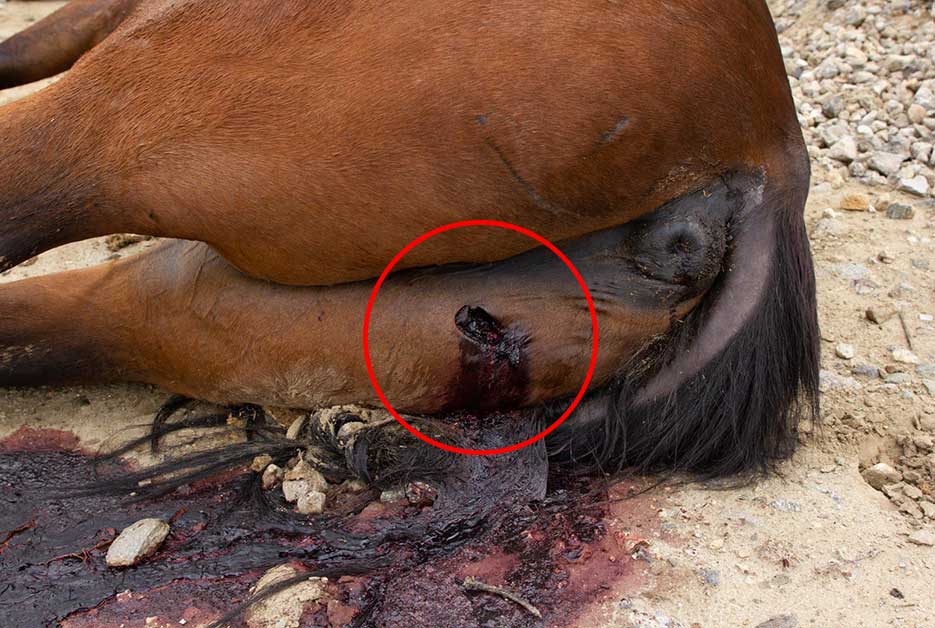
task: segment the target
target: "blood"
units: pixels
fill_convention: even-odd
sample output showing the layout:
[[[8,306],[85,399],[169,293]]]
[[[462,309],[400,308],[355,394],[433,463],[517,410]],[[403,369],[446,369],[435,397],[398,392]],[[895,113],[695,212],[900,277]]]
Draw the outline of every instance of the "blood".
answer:
[[[72,496],[68,489],[94,480],[94,460],[84,452],[68,450],[74,441],[50,434],[44,451],[15,451],[22,440],[0,442],[0,539],[15,530],[0,557],[0,616],[2,625],[88,627],[146,626],[146,617],[158,617],[160,622],[201,624],[217,618],[247,598],[250,587],[269,567],[296,560],[312,571],[330,570],[331,614],[323,603],[307,610],[302,625],[399,627],[419,626],[482,627],[574,626],[582,609],[607,596],[607,586],[638,581],[646,566],[631,556],[608,528],[607,517],[642,508],[640,498],[614,506],[602,479],[576,476],[565,470],[549,470],[542,450],[535,446],[501,457],[463,457],[440,487],[434,505],[393,505],[368,520],[366,536],[348,533],[359,514],[315,520],[296,518],[286,507],[272,509],[251,497],[252,474],[226,475],[195,488],[134,505],[111,495]],[[158,552],[136,567],[116,571],[105,566],[106,545],[116,532],[145,516],[173,520],[171,537]],[[474,443],[489,448],[534,428],[522,417],[500,416],[500,423],[465,421],[479,430]],[[513,602],[492,594],[464,591],[461,585],[468,576],[506,589],[530,602],[544,614],[541,621]]]

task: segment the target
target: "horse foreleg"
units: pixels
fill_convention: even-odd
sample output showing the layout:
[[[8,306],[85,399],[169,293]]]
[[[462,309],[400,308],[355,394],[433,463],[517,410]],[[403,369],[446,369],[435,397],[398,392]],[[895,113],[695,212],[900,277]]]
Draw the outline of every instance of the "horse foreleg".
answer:
[[[23,31],[0,43],[0,90],[43,79],[69,69],[83,54],[99,43],[121,23],[137,0],[72,0],[70,3]]]
[[[226,404],[241,403],[307,408],[348,403],[377,404],[365,366],[362,343],[363,318],[373,284],[364,282],[325,287],[286,287],[251,278],[236,270],[206,244],[173,241],[130,259],[95,268],[30,279],[0,287],[0,385],[129,380],[149,382],[187,396]],[[592,338],[590,318],[581,289],[560,260],[547,250],[539,249],[495,264],[406,271],[391,276],[379,294],[370,327],[371,354],[377,379],[400,411],[430,413],[443,410],[518,408],[568,395],[579,389],[588,366]],[[652,217],[562,244],[588,284],[596,302],[601,331],[595,386],[609,379],[648,342],[663,334],[698,302],[721,270],[730,211],[723,189],[688,197]]]

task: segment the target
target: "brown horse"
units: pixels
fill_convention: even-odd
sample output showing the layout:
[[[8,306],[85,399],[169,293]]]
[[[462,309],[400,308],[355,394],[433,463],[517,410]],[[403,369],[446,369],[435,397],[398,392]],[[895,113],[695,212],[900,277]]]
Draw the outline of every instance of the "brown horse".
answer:
[[[22,623],[43,624],[106,606],[125,624],[114,590],[191,590],[190,579],[218,578],[211,591],[227,587],[226,577],[296,558],[310,570],[257,596],[314,576],[374,575],[350,626],[478,625],[457,582],[460,565],[498,549],[518,556],[528,574],[513,575],[546,604],[546,625],[565,625],[556,608],[585,598],[560,597],[576,585],[553,557],[571,554],[563,536],[599,539],[601,490],[563,488],[546,495],[548,458],[613,469],[670,467],[716,475],[761,468],[792,449],[797,421],[816,411],[818,357],[814,278],[802,215],[808,188],[808,163],[772,22],[762,0],[581,0],[552,4],[525,0],[78,0],[0,45],[0,88],[74,68],[43,92],[0,109],[0,271],[63,242],[129,231],[172,239],[138,256],[92,268],[0,285],[0,386],[136,380],[227,406],[254,431],[254,440],[175,457],[142,471],[122,470],[92,488],[85,522],[116,510],[105,493],[153,495],[209,477],[225,505],[231,492],[216,476],[266,455],[282,467],[300,451],[334,488],[353,478],[385,489],[413,479],[430,482],[439,499],[380,517],[361,500],[333,498],[325,517],[301,517],[253,477],[236,476],[259,502],[230,499],[225,526],[203,527],[199,490],[180,493],[179,539],[162,559],[127,570],[42,568],[47,526],[4,554],[0,575],[8,585],[0,609]],[[322,411],[295,432],[263,423],[261,405],[308,409],[347,403],[377,406],[363,360],[361,327],[373,280],[404,245],[439,225],[469,219],[508,220],[554,241],[581,272],[598,310],[600,348],[592,389],[579,411],[547,441],[501,457],[446,456],[394,426],[343,411]],[[493,449],[524,439],[564,409],[582,382],[593,341],[588,310],[578,285],[556,255],[509,231],[468,227],[433,238],[406,255],[377,298],[370,334],[375,372],[390,400],[439,440]],[[185,399],[175,396],[156,417],[151,443],[178,429],[227,425],[229,412],[166,422]],[[38,493],[17,490],[9,508],[47,512],[44,467]],[[79,457],[69,457],[58,481],[85,476]],[[497,625],[529,626],[529,616],[498,613]],[[31,453],[4,467],[28,477]]]
[[[360,331],[372,281],[404,244],[448,221],[485,218],[511,221],[557,242],[583,273],[598,306],[601,347],[591,398],[554,442],[567,451],[596,453],[603,464],[671,465],[722,474],[755,467],[789,451],[803,393],[813,406],[818,373],[813,272],[802,217],[809,179],[807,159],[769,11],[760,0],[636,0],[624,4],[587,0],[551,5],[521,0],[431,2],[359,0],[78,0],[0,45],[0,88],[34,80],[74,66],[59,82],[0,111],[0,271],[65,242],[126,231],[176,239],[125,261],[0,286],[0,386],[136,380],[211,402],[312,408],[350,402],[377,405],[363,363]],[[408,254],[379,297],[371,332],[376,374],[398,409],[413,413],[530,408],[565,398],[581,385],[590,349],[590,319],[580,290],[560,261],[516,233],[475,227],[433,238]]]

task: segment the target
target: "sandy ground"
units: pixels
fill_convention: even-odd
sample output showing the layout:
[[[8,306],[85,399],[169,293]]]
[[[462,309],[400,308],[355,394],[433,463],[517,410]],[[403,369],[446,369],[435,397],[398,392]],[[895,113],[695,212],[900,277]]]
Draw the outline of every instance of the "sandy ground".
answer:
[[[935,206],[883,190],[857,187],[834,189],[818,180],[806,210],[816,256],[824,346],[824,369],[847,380],[834,380],[823,398],[824,429],[803,439],[805,446],[776,476],[741,487],[693,485],[658,490],[656,521],[650,528],[646,566],[637,586],[630,582],[607,592],[606,600],[581,617],[580,626],[757,626],[768,628],[800,626],[935,626],[935,548],[910,543],[909,534],[923,530],[935,533],[935,523],[916,512],[902,513],[893,502],[865,482],[859,471],[884,460],[905,471],[926,455],[913,439],[935,436],[935,400],[917,374],[893,361],[891,348],[905,348],[908,340],[898,317],[881,326],[868,323],[863,312],[875,304],[901,307],[915,353],[923,363],[935,363],[935,336],[933,288]],[[108,444],[113,434],[128,425],[146,423],[166,393],[141,385],[21,391],[0,389],[0,438],[25,425],[73,430],[89,448]],[[97,263],[115,254],[99,239],[58,248],[0,277],[0,282]],[[861,193],[877,205],[883,197],[909,202],[916,210],[912,220],[892,220],[879,212],[832,212],[846,193]],[[64,2],[0,3],[0,37],[7,37]],[[850,366],[866,364],[908,373],[897,383],[853,375]],[[38,85],[0,92],[0,105],[43,87]],[[835,356],[836,344],[852,344],[857,355],[849,362]],[[625,508],[611,528],[628,530]],[[924,500],[933,500],[931,484],[919,481]],[[117,255],[129,255],[150,244],[145,242],[120,250]]]

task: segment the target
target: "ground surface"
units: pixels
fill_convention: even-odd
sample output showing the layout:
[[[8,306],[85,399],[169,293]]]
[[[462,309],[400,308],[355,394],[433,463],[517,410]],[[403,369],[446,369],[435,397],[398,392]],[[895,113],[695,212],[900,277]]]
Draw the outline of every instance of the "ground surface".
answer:
[[[803,437],[804,448],[777,476],[744,487],[684,486],[657,490],[650,502],[657,511],[636,529],[625,504],[615,506],[611,528],[618,538],[646,537],[642,574],[617,583],[577,622],[582,627],[617,626],[935,626],[935,548],[910,542],[910,534],[935,534],[935,322],[935,204],[925,188],[932,175],[932,109],[911,109],[927,80],[935,79],[935,58],[925,57],[935,46],[930,2],[862,2],[812,2],[771,2],[779,21],[788,64],[814,161],[815,181],[807,212],[816,259],[823,335],[823,431]],[[141,385],[108,387],[25,391],[0,390],[0,439],[25,425],[76,432],[86,447],[107,446],[113,434],[128,425],[147,422],[166,394]],[[1,281],[86,265],[138,251],[146,242],[112,252],[101,239],[63,247],[1,277]],[[64,2],[0,3],[0,37],[8,36]],[[903,477],[880,492],[867,483],[860,473],[877,462],[889,463]],[[865,319],[867,308],[897,308],[903,313],[879,325]],[[893,201],[910,206],[914,216],[904,220],[889,218],[883,208]],[[41,85],[0,92],[0,105],[27,94]],[[920,364],[906,363],[896,349],[910,349]],[[902,155],[893,168],[879,153]],[[865,204],[877,210],[843,210]]]

